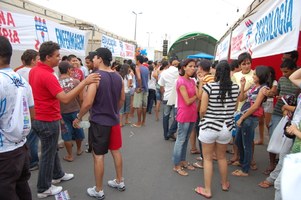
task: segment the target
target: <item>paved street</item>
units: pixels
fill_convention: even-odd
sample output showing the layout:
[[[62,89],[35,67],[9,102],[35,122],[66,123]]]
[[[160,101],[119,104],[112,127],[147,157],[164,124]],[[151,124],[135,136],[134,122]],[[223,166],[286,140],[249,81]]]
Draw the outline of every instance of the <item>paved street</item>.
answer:
[[[124,174],[126,187],[126,191],[120,192],[114,189],[110,188],[105,184],[104,188],[106,199],[115,200],[172,200],[176,199],[183,200],[189,199],[190,200],[204,199],[204,197],[198,195],[194,192],[194,188],[199,185],[203,185],[203,170],[199,169],[193,171],[189,171],[189,176],[185,177],[180,176],[172,170],[173,166],[171,158],[174,142],[163,140],[162,131],[162,122],[156,122],[154,115],[147,114],[147,122],[145,127],[139,128],[134,128],[127,126],[123,128],[123,149],[122,149],[124,164]],[[274,188],[265,189],[261,189],[257,184],[267,176],[262,174],[268,163],[268,155],[266,151],[266,145],[256,146],[255,156],[259,170],[255,171],[251,171],[249,177],[235,177],[229,175],[231,186],[229,192],[223,192],[221,189],[216,161],[214,164],[214,170],[213,187],[212,191],[214,200],[256,200],[270,200],[274,199]],[[72,200],[87,200],[92,199],[86,193],[87,188],[95,185],[93,173],[93,162],[91,154],[84,153],[80,156],[75,156],[75,160],[70,163],[63,160],[62,158],[65,154],[65,149],[60,149],[61,162],[65,172],[74,173],[76,177],[72,180],[57,185],[62,185],[64,190],[68,190]],[[105,168],[104,183],[115,176],[113,161],[109,153],[105,160]],[[36,184],[38,171],[34,171],[30,180],[30,185],[32,189],[33,199],[37,199],[36,194]],[[195,162],[196,155],[188,155],[188,162]],[[229,174],[237,168],[230,165],[228,170]],[[53,196],[46,199],[55,199]]]

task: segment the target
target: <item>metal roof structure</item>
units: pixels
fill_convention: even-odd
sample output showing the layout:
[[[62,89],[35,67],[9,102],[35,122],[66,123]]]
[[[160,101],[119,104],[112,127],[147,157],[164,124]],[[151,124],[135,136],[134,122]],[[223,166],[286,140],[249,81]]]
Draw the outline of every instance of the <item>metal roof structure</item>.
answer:
[[[188,33],[184,35],[183,35],[172,44],[169,49],[168,54],[169,57],[176,57],[179,59],[183,59],[187,58],[188,55],[196,54],[200,52],[206,53],[207,54],[214,55],[215,47],[217,40],[211,36],[203,33],[198,32],[194,32],[192,33]]]

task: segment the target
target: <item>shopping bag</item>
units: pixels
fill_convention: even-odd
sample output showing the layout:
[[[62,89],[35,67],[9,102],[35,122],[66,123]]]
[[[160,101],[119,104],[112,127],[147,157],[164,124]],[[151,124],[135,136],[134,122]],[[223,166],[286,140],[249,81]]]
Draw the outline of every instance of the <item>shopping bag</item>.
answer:
[[[289,138],[284,135],[284,128],[289,119],[288,116],[284,116],[280,121],[274,130],[269,142],[267,149],[267,151],[273,153],[278,154],[282,151],[287,152],[291,147],[293,143],[293,140]]]
[[[301,196],[301,189],[300,191],[301,185],[301,157],[301,153],[297,153],[293,154],[290,154],[285,157],[284,160],[282,171],[281,180],[281,191],[282,199],[285,200],[300,200]]]

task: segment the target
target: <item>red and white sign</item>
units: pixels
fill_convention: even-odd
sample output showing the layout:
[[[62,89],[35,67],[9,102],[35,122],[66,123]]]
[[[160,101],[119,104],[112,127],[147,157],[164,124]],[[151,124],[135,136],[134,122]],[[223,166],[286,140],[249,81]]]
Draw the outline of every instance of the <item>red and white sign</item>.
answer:
[[[81,56],[85,56],[85,50],[87,46],[89,32],[83,31],[56,23],[38,16],[33,16],[16,13],[0,9],[0,35],[8,38],[11,43],[14,50],[19,50],[23,51],[27,49],[33,49],[38,50],[41,44],[46,41],[52,41],[58,43],[63,51],[70,54],[75,54]]]
[[[230,39],[231,39],[230,37],[231,33],[229,34],[221,41],[219,43],[217,47],[216,52],[215,60],[228,60],[228,56],[230,47]]]
[[[280,0],[276,1],[272,0],[266,0],[246,18],[242,21],[238,27],[233,30],[231,40],[231,48],[230,59],[237,59],[238,55],[244,52],[249,52],[252,56],[252,58],[256,58],[278,54],[290,51],[297,49],[301,19],[301,14],[300,10],[301,6],[301,0]]]

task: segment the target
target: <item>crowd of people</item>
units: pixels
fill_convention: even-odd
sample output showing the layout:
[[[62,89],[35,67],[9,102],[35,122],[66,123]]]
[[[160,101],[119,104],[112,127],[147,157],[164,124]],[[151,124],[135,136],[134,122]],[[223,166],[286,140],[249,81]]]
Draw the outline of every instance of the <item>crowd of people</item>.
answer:
[[[59,44],[50,41],[42,43],[38,52],[31,49],[25,51],[21,58],[23,66],[14,70],[9,67],[13,49],[9,41],[0,35],[0,191],[0,199],[33,199],[28,183],[30,171],[38,169],[37,188],[37,198],[43,198],[60,193],[63,188],[55,184],[73,179],[75,175],[64,171],[58,154],[59,137],[62,138],[66,153],[62,160],[69,162],[74,161],[73,145],[76,149],[76,155],[80,156],[84,151],[82,142],[85,138],[82,121],[85,115],[89,116],[88,143],[87,153],[93,153],[95,185],[87,189],[88,195],[100,199],[106,198],[103,190],[104,158],[110,149],[114,161],[116,177],[108,181],[108,185],[121,191],[125,190],[125,180],[123,174],[123,162],[120,150],[122,146],[121,128],[128,125],[140,131],[147,123],[147,115],[155,111],[155,120],[159,121],[162,101],[162,139],[175,141],[172,156],[172,170],[180,176],[187,176],[190,170],[204,169],[204,186],[195,187],[195,192],[207,198],[212,198],[213,160],[217,160],[222,191],[229,191],[228,165],[233,165],[240,168],[230,173],[234,176],[246,177],[257,168],[254,154],[255,144],[263,144],[265,126],[271,137],[281,118],[289,113],[292,117],[292,125],[286,128],[288,134],[296,135],[292,148],[292,153],[300,152],[301,129],[299,113],[300,109],[299,100],[301,73],[296,64],[298,57],[298,51],[284,53],[280,69],[284,75],[277,81],[274,68],[267,66],[257,66],[251,69],[252,61],[251,55],[245,52],[239,55],[237,60],[215,62],[190,59],[183,60],[173,59],[152,62],[142,55],[136,55],[135,60],[113,61],[112,53],[106,48],[99,48],[89,54],[85,59],[85,67],[78,56],[72,55],[61,57]],[[278,160],[276,154],[269,153],[269,165],[263,173],[270,176],[258,185],[264,189],[275,185],[275,200],[281,200],[281,172],[284,156],[291,151],[281,152]],[[190,153],[198,155],[197,162],[189,162],[186,158],[190,142]],[[282,98],[292,96],[299,101],[284,104]],[[258,141],[254,141],[257,125],[259,129],[260,137]],[[234,155],[229,161],[225,156],[228,150]],[[39,151],[39,141],[41,146]]]

